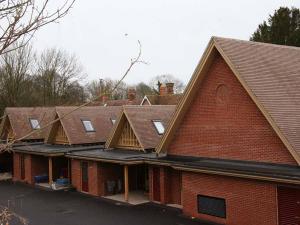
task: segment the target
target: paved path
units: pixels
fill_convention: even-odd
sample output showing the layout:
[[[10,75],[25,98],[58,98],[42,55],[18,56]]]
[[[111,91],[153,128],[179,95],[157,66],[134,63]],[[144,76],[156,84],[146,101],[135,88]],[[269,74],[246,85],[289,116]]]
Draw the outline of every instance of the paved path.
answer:
[[[153,204],[145,204],[137,206],[130,206],[109,201],[101,198],[97,198],[86,196],[76,192],[60,192],[46,191],[25,185],[21,184],[16,184],[9,182],[0,182],[0,206],[8,205],[16,212],[29,220],[29,225],[157,225],[210,225],[182,217],[179,210],[166,208]],[[15,222],[11,224],[16,225],[20,223]]]

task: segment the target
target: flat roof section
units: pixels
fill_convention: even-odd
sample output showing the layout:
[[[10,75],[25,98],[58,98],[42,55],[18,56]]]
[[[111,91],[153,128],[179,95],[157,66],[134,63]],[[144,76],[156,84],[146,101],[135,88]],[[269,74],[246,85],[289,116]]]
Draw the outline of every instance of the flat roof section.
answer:
[[[21,152],[30,154],[45,155],[49,156],[64,155],[64,154],[69,152],[84,151],[99,149],[101,149],[105,147],[102,145],[80,145],[76,146],[60,145],[54,145],[41,143],[39,144],[31,145],[27,145],[17,146],[12,149],[17,152]]]

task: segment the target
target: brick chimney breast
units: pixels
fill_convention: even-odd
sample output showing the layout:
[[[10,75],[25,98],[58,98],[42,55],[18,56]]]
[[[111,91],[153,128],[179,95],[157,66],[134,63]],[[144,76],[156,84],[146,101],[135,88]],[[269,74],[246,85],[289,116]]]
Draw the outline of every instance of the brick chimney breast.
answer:
[[[168,95],[173,95],[174,93],[174,83],[173,83],[169,82],[171,83],[166,83],[166,91]]]
[[[165,84],[161,84],[159,88],[159,95],[164,96],[162,95],[167,95],[167,88]]]
[[[136,97],[136,90],[133,88],[129,88],[128,91],[128,98],[130,101],[134,101]]]

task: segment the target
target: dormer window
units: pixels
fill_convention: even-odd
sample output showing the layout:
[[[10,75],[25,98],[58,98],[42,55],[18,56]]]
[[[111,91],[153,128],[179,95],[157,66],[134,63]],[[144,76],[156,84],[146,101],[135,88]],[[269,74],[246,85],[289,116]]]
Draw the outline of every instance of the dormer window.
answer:
[[[116,120],[117,119],[113,119],[111,118],[112,125],[113,124],[115,124]]]
[[[82,122],[86,132],[94,132],[95,130],[90,120],[82,120]]]
[[[159,135],[162,135],[165,131],[165,129],[161,121],[157,120],[154,120],[153,123]]]
[[[36,119],[30,119],[30,122],[32,129],[37,130],[35,129],[40,129],[41,128],[38,120]]]

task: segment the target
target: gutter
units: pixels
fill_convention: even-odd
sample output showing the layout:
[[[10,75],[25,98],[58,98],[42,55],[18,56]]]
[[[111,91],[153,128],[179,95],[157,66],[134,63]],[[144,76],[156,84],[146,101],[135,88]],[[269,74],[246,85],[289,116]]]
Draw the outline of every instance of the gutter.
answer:
[[[242,178],[248,179],[275,182],[293,184],[300,185],[300,180],[286,178],[274,177],[266,176],[258,174],[251,174],[243,173],[218,170],[219,169],[208,168],[202,167],[204,168],[195,168],[190,166],[177,164],[170,162],[163,162],[157,161],[154,159],[142,159],[142,158],[134,160],[118,160],[99,158],[79,156],[74,156],[66,155],[67,158],[71,158],[92,161],[105,162],[122,164],[123,165],[129,165],[144,164],[166,166],[173,168],[173,169],[188,172],[217,175]]]

